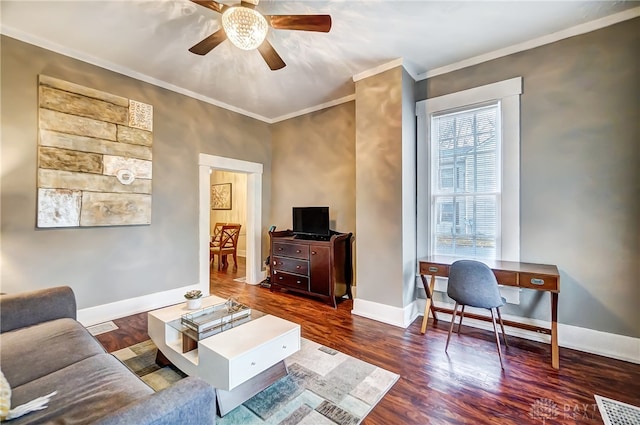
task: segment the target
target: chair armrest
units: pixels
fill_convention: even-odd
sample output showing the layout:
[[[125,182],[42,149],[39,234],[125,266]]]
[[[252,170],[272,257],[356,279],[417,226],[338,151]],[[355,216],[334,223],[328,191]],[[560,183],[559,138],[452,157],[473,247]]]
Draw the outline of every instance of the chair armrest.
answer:
[[[29,326],[48,321],[63,318],[69,318],[76,319],[76,302],[74,293],[70,287],[65,286],[63,287],[54,287],[40,290],[0,296],[0,332],[4,333],[11,330]]]
[[[216,404],[215,389],[203,380],[196,377],[187,377],[167,388],[115,411],[98,421],[93,425],[160,425],[164,424],[171,425],[177,424],[186,425],[215,425],[216,413]]]

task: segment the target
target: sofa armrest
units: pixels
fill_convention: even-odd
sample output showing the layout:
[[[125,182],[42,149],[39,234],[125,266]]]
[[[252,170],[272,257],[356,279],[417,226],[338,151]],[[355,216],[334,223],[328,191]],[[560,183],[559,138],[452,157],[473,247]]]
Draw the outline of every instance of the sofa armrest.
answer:
[[[131,424],[142,425],[172,425],[176,424],[187,425],[215,425],[216,413],[216,402],[215,389],[203,380],[196,377],[187,377],[165,389],[117,410],[93,424],[96,425],[127,425]]]
[[[63,318],[69,318],[76,319],[76,302],[74,293],[70,287],[64,286],[14,294],[9,294],[0,296],[0,332],[4,333],[11,330],[29,326],[48,321]]]

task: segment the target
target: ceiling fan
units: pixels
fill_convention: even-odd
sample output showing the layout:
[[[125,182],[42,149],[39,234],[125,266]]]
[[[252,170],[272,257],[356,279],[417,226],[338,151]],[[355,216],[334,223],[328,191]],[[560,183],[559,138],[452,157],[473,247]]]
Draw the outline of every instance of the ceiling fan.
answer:
[[[204,39],[189,49],[190,52],[200,55],[204,55],[208,53],[228,38],[236,46],[244,50],[250,50],[257,49],[271,70],[277,70],[287,66],[266,38],[268,27],[275,29],[298,30],[320,32],[329,32],[331,28],[331,15],[263,15],[254,9],[260,0],[243,0],[238,4],[231,6],[226,5],[213,0],[190,0],[195,3],[222,14],[222,27],[217,31]]]

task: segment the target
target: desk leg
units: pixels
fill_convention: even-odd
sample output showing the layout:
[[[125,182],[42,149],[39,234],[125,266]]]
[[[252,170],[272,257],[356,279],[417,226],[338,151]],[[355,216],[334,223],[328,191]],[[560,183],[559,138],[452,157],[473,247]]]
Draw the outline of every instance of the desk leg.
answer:
[[[559,357],[558,334],[557,314],[558,310],[558,293],[553,292],[551,295],[551,336],[552,365],[553,369],[559,369]]]
[[[425,290],[426,296],[426,301],[423,319],[421,330],[421,334],[425,334],[426,330],[428,318],[428,312],[431,311],[435,322],[437,318],[435,307],[432,302],[432,298],[435,286],[435,276],[432,274],[429,286],[424,275],[420,275]]]

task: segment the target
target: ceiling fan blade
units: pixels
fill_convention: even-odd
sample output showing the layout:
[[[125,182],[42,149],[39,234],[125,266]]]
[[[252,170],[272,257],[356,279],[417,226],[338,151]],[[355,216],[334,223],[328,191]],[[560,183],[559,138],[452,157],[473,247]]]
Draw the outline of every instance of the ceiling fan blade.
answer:
[[[330,15],[264,15],[268,23],[275,29],[301,30],[304,31],[329,32],[331,28],[332,21]]]
[[[285,67],[286,65],[282,59],[278,54],[270,43],[265,39],[263,43],[257,49],[271,70],[274,71]]]
[[[250,2],[244,1],[244,0],[239,4],[243,7],[246,7],[251,9],[255,9],[256,6],[257,5]]]
[[[193,2],[199,5],[210,9],[219,13],[223,13],[229,6],[217,2],[213,0],[190,0]]]
[[[227,39],[226,34],[222,28],[220,29],[200,42],[195,45],[188,50],[195,54],[201,55],[205,55],[215,48],[221,43]]]

